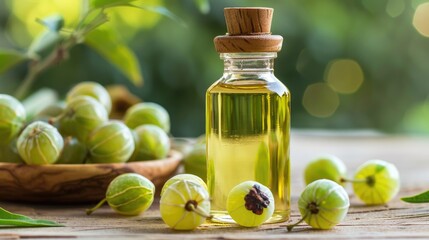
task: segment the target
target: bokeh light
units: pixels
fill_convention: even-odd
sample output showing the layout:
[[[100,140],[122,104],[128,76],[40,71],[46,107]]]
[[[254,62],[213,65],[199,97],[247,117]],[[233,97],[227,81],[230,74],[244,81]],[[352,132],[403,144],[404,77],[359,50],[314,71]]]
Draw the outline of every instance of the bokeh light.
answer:
[[[429,37],[429,2],[425,2],[427,3],[420,4],[417,8],[414,14],[413,21],[413,25],[418,32],[422,35],[426,37]]]
[[[304,93],[302,102],[304,107],[309,114],[316,117],[325,118],[333,115],[338,107],[340,102],[338,95],[330,86],[325,83],[314,83],[316,84],[309,85],[306,89]]]
[[[364,75],[361,67],[356,61],[349,59],[338,59],[340,60],[335,60],[328,64],[326,74],[326,80],[328,84],[332,87],[332,89],[339,93],[346,94],[350,94],[356,92],[364,81]]]
[[[405,131],[416,134],[428,134],[429,132],[429,100],[417,104],[411,107],[406,113],[403,119],[403,123],[402,126]]]
[[[400,16],[403,13],[405,9],[405,4],[404,0],[389,0],[386,6],[386,11],[389,16],[394,17]]]

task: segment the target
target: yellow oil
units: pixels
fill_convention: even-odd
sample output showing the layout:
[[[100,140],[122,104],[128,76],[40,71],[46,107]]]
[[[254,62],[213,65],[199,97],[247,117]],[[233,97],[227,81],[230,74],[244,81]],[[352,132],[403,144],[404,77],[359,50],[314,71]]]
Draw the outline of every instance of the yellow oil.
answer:
[[[246,84],[222,83],[216,83],[208,89],[206,97],[206,120],[208,175],[208,185],[211,198],[213,221],[226,223],[233,222],[226,210],[226,202],[229,191],[235,186],[243,181],[252,180],[259,182],[271,189],[275,200],[275,211],[273,217],[267,222],[280,222],[288,220],[290,212],[290,173],[289,164],[290,114],[290,94],[286,87],[280,82],[250,81],[246,79]]]

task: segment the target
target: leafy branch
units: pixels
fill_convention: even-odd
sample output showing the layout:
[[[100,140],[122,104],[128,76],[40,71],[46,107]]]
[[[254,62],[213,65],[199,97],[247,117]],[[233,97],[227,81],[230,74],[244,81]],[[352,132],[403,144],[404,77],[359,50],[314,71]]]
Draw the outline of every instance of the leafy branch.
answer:
[[[36,21],[44,26],[45,30],[35,38],[29,47],[26,53],[0,49],[0,73],[6,71],[19,63],[29,60],[28,71],[22,83],[18,88],[15,94],[17,98],[21,99],[27,95],[29,90],[39,75],[51,67],[56,65],[68,58],[70,49],[79,44],[84,43],[97,52],[120,71],[136,85],[141,85],[143,80],[139,65],[138,59],[132,51],[125,43],[121,42],[114,31],[107,29],[100,29],[99,27],[109,21],[106,9],[122,6],[133,7],[155,12],[180,22],[180,19],[167,9],[161,6],[154,7],[140,6],[134,4],[135,0],[83,0],[83,8],[80,20],[74,29],[64,29],[64,17],[57,14],[41,19],[36,19]],[[194,1],[202,12],[208,12],[208,0],[196,0]]]

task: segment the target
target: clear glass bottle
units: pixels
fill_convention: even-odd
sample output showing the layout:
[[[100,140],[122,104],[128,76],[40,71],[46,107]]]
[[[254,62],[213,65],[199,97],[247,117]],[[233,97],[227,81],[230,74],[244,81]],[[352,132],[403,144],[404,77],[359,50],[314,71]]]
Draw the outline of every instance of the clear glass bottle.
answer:
[[[290,94],[287,88],[274,75],[273,65],[277,52],[239,52],[229,53],[222,50],[220,55],[224,62],[224,75],[208,89],[206,95],[206,135],[207,139],[208,185],[211,198],[212,220],[216,222],[233,222],[226,210],[226,201],[229,191],[236,185],[244,181],[254,180],[270,188],[274,196],[275,202],[275,212],[269,222],[278,222],[285,221],[289,218],[290,210],[290,172],[289,165],[290,113]]]

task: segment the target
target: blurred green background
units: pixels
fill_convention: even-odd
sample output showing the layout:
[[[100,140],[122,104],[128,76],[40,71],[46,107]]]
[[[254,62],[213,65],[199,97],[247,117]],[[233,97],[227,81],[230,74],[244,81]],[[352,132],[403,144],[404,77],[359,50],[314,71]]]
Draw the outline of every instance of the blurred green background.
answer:
[[[124,7],[107,11],[112,19],[105,26],[116,30],[127,45],[132,48],[139,60],[144,82],[142,87],[134,86],[124,74],[114,68],[99,55],[83,44],[71,49],[69,59],[41,74],[32,87],[32,91],[45,87],[53,88],[63,96],[70,87],[81,81],[97,81],[104,85],[123,84],[145,101],[157,102],[165,107],[171,115],[173,136],[193,137],[204,133],[205,90],[223,74],[223,64],[213,47],[213,38],[226,32],[223,13],[223,7],[240,6],[262,6],[275,8],[272,32],[284,36],[284,45],[275,63],[275,74],[292,92],[292,128],[373,129],[388,133],[429,134],[429,0],[356,0],[352,1],[334,0],[297,0],[271,1],[263,0],[245,1],[209,0],[210,11],[204,15],[191,0],[147,0],[144,4],[165,7],[182,19],[183,23],[146,11]],[[11,48],[24,51],[42,28],[35,20],[57,12],[64,15],[66,27],[74,24],[79,14],[81,1],[47,0],[0,1],[0,48]],[[13,94],[22,81],[27,71],[27,63],[21,63],[0,76],[0,92]]]

